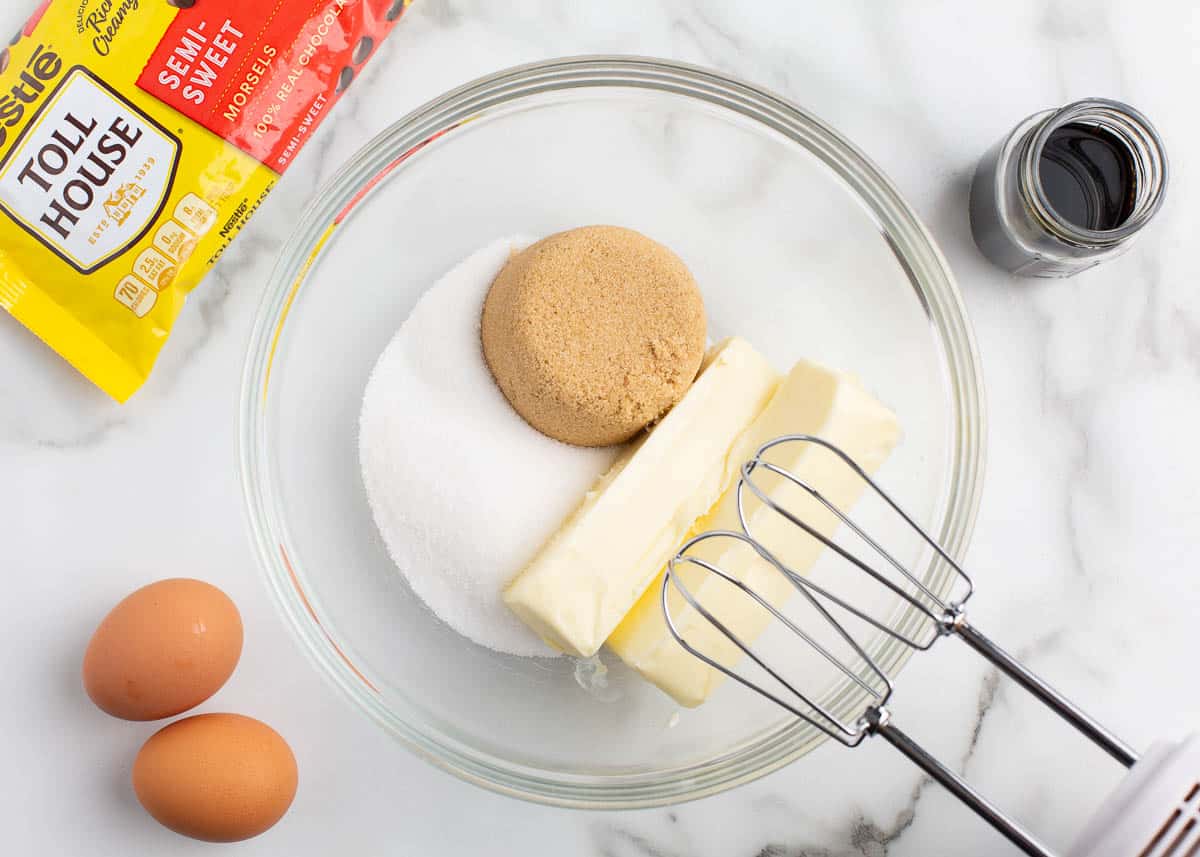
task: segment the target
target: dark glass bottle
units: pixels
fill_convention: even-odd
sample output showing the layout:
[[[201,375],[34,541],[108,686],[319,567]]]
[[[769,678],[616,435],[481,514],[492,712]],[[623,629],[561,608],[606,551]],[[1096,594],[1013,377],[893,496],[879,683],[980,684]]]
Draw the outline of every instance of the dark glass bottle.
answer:
[[[1103,99],[1090,99],[1031,115],[988,152],[979,163],[971,188],[970,211],[972,231],[980,250],[996,265],[1022,276],[1065,277],[1089,268],[1123,252],[1160,207],[1167,183],[1168,164],[1161,139],[1148,120],[1127,104]]]

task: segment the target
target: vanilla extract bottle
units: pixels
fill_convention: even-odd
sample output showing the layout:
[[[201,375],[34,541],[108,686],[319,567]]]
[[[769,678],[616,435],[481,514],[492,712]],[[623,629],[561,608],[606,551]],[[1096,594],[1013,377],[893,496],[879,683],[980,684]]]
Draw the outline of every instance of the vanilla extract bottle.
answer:
[[[976,243],[987,259],[1015,275],[1066,278],[1123,253],[1161,207],[1168,179],[1167,157],[1161,139],[1149,120],[1129,105],[1105,99],[1088,99],[1029,116],[982,158],[975,173],[970,196],[971,227]]]

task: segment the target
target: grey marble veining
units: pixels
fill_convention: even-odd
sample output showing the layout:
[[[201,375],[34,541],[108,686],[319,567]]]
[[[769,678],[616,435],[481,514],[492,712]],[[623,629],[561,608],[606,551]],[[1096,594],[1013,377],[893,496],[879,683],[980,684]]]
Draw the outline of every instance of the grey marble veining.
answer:
[[[558,55],[606,51],[658,55],[709,65],[781,91],[855,140],[896,182],[931,228],[956,274],[980,342],[990,408],[989,464],[983,506],[968,562],[983,584],[975,620],[1137,746],[1198,726],[1200,687],[1193,679],[1200,596],[1195,574],[1200,549],[1200,254],[1200,161],[1194,87],[1200,76],[1200,8],[1188,0],[1132,3],[1055,0],[806,4],[704,2],[420,0],[214,273],[195,292],[149,385],[124,409],[107,402],[7,316],[0,315],[0,557],[8,587],[0,643],[8,654],[0,731],[10,737],[0,788],[5,797],[5,852],[184,855],[212,849],[162,831],[142,817],[127,789],[128,763],[146,732],[95,714],[77,691],[78,657],[99,614],[137,581],[168,575],[198,575],[222,584],[242,607],[249,635],[244,662],[219,703],[273,721],[303,749],[302,789],[288,820],[268,836],[238,847],[239,854],[576,854],[600,857],[999,857],[1013,850],[884,745],[821,749],[787,770],[730,793],[672,809],[610,814],[559,811],[520,803],[469,787],[408,755],[335,696],[300,656],[252,569],[235,470],[235,406],[243,354],[259,290],[298,210],[348,156],[399,116],[449,87],[508,65]],[[988,267],[970,243],[964,190],[979,154],[1025,114],[1093,93],[1129,100],[1156,121],[1174,160],[1169,200],[1160,218],[1128,256],[1071,281],[1019,282]],[[910,730],[1053,844],[1062,848],[1120,774],[1115,766],[957,644],[948,642],[905,669],[895,707]],[[19,0],[0,7],[0,33],[18,27],[27,9]],[[670,128],[654,132],[669,152]]]

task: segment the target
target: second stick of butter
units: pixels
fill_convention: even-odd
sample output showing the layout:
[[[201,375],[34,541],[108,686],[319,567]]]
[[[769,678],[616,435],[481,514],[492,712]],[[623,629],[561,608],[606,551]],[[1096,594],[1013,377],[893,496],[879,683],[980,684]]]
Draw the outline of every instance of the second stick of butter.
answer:
[[[871,474],[882,465],[899,439],[897,418],[852,378],[802,360],[794,367],[764,411],[737,441],[731,455],[739,464],[752,457],[762,444],[782,435],[797,433],[819,436],[838,445]],[[702,705],[724,675],[686,651],[672,636],[662,611],[662,578],[661,574],[611,636],[607,643],[626,663],[686,707]],[[792,443],[774,449],[768,460],[815,488],[836,508],[847,509],[855,504],[866,484],[829,451],[812,444]],[[701,567],[686,564],[678,569],[681,580],[702,606],[747,644],[752,644],[772,621],[772,613]],[[743,543],[715,540],[695,546],[688,555],[708,562],[739,580],[774,607],[782,607],[796,591],[792,583]],[[769,507],[752,500],[746,505],[750,533],[798,574],[807,574],[822,552],[824,544]],[[674,625],[688,642],[728,668],[736,665],[743,653],[673,588],[667,591]],[[800,487],[770,472],[755,480],[771,499],[828,538],[837,528],[839,519]],[[741,530],[736,486],[730,486],[716,506],[696,526],[697,530]]]

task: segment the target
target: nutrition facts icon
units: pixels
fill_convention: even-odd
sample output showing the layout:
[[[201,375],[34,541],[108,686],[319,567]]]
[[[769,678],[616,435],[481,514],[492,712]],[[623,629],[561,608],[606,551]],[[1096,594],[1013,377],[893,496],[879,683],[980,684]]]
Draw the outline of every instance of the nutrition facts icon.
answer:
[[[192,233],[182,225],[173,219],[169,219],[157,230],[153,239],[155,247],[165,255],[178,263],[186,261],[194,250],[197,242]]]
[[[170,286],[174,280],[177,269],[171,260],[158,251],[152,248],[148,248],[139,255],[134,266],[134,272],[153,288],[160,291]]]
[[[202,236],[212,228],[217,215],[217,210],[195,194],[188,193],[175,208],[174,218],[198,236]]]
[[[144,317],[154,306],[157,300],[157,292],[134,275],[127,275],[118,285],[114,293],[114,298],[129,309],[139,318]]]

